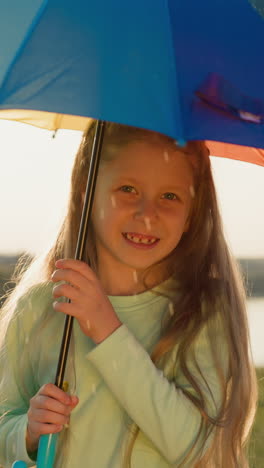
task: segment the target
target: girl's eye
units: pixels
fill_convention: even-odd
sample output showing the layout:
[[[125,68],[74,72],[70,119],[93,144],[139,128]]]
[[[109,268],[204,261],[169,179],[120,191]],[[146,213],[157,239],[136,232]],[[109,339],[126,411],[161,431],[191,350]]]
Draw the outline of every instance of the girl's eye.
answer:
[[[168,200],[179,200],[179,198],[176,194],[169,192],[164,194],[163,193],[162,198],[164,198]]]
[[[124,192],[130,193],[134,193],[136,192],[134,187],[133,186],[125,185],[121,187],[120,186],[120,190]]]

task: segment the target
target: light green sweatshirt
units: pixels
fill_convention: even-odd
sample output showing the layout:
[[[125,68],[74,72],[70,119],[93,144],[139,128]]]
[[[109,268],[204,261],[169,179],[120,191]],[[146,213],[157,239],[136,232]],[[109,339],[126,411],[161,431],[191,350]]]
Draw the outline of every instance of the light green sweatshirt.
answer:
[[[163,370],[158,369],[151,360],[149,355],[159,337],[162,317],[171,309],[169,299],[156,295],[152,290],[133,296],[109,296],[119,318],[123,324],[98,346],[82,332],[76,320],[74,324],[74,354],[71,350],[66,377],[72,387],[76,376],[76,392],[80,401],[72,413],[69,429],[64,429],[60,436],[67,434],[61,454],[62,461],[57,459],[55,467],[84,468],[122,468],[122,458],[129,434],[129,422],[134,421],[140,429],[132,454],[132,468],[158,468],[177,467],[191,447],[198,433],[201,420],[200,413],[183,392],[183,388],[194,392],[180,370],[177,360],[177,345],[173,351]],[[6,354],[1,360],[0,389],[1,400],[0,413],[9,412],[0,422],[0,462],[7,468],[17,459],[24,460],[31,466],[36,465],[26,452],[25,437],[29,400],[44,383],[54,382],[65,315],[53,311],[52,284],[48,283],[45,287],[37,288],[20,300],[17,309],[18,315],[11,321],[6,338]],[[195,343],[195,357],[208,382],[217,408],[221,399],[220,390],[205,328]],[[216,411],[213,400],[208,389],[192,363],[190,367],[202,386],[211,415],[215,415]],[[227,353],[220,330],[215,330],[215,346],[222,350],[223,368],[227,368]],[[43,313],[48,310],[51,318],[43,325]],[[185,467],[194,466],[193,458]],[[198,449],[192,454],[197,456]]]

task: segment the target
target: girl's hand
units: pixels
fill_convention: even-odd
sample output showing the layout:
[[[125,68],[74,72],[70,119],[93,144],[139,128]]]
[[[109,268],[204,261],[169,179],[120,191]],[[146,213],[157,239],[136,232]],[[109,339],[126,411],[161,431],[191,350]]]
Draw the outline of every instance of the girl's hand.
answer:
[[[71,411],[75,408],[79,401],[77,396],[70,396],[53,384],[50,383],[43,386],[38,392],[30,401],[30,407],[28,411],[28,422],[26,438],[26,445],[28,453],[32,453],[37,449],[40,436],[44,434],[48,434],[60,432],[65,424],[69,424]]]
[[[101,342],[122,324],[116,314],[96,275],[86,263],[78,260],[68,259],[58,260],[55,264],[58,269],[53,274],[51,278],[53,282],[65,281],[66,283],[53,287],[53,295],[55,299],[64,296],[72,301],[70,303],[62,302],[55,302],[53,306],[55,310],[73,316],[77,319],[82,330],[89,337],[97,344]]]

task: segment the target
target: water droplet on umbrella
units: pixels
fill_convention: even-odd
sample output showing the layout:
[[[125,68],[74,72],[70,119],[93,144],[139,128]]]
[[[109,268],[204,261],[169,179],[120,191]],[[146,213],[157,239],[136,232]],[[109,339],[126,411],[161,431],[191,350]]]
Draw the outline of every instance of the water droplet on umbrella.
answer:
[[[91,327],[90,320],[87,320],[86,323],[88,331],[89,329],[90,331]]]
[[[92,385],[92,393],[95,394],[96,392],[96,385],[94,382]]]
[[[169,308],[169,312],[171,316],[173,316],[175,312],[173,303],[171,302],[170,301],[168,308]]]
[[[100,215],[99,216],[101,220],[103,220],[105,216],[105,212],[104,209],[100,209]]]
[[[28,334],[25,338],[25,343],[27,346],[29,342],[29,338]]]
[[[133,278],[135,283],[138,283],[138,277],[137,272],[135,269],[133,272]]]
[[[114,195],[111,195],[111,202],[113,207],[115,208],[116,206],[116,199]]]
[[[114,360],[112,361],[112,365],[115,371],[116,369],[117,371],[118,366],[116,360]]]
[[[169,155],[167,151],[164,151],[163,155],[164,157],[165,162],[168,162],[169,160]]]
[[[144,221],[146,226],[146,229],[149,231],[151,231],[151,225],[150,218],[148,217],[144,217]]]

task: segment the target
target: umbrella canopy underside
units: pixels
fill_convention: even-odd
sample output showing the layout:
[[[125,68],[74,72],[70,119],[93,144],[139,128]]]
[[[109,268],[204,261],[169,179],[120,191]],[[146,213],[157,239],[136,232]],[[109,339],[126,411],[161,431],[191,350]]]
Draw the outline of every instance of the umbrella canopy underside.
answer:
[[[29,111],[21,109],[0,111],[0,118],[8,120],[15,121],[27,124],[52,131],[56,131],[60,129],[66,129],[80,131],[84,132],[88,126],[90,119],[86,117],[51,113],[40,111]],[[264,166],[264,149],[245,146],[207,140],[206,142],[212,156],[223,157],[236,160],[252,163],[257,165]]]
[[[89,117],[105,121],[116,122],[156,131],[170,136],[181,143],[191,140],[207,140],[212,154],[264,165],[264,76],[263,45],[264,27],[263,12],[258,0],[229,0],[213,2],[191,0],[187,2],[142,0],[127,2],[120,0],[94,2],[79,0],[13,0],[11,9],[9,0],[2,0],[0,8],[0,43],[3,44],[0,61],[0,118],[19,121],[54,130],[59,128],[85,130]]]

